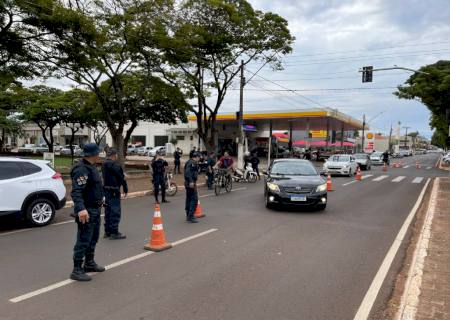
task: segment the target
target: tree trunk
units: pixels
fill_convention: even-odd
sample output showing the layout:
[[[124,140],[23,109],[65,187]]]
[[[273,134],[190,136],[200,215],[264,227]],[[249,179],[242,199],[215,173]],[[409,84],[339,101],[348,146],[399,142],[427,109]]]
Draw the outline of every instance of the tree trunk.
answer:
[[[113,147],[117,149],[118,155],[118,160],[122,166],[124,165],[126,157],[126,151],[124,148],[124,143],[123,130],[111,130],[110,128],[110,132],[112,137]]]
[[[75,128],[70,127],[71,131],[71,135],[69,144],[71,153],[71,161],[73,166],[74,160],[74,153],[73,146],[75,135],[75,134],[78,130],[73,129]]]
[[[4,148],[4,144],[6,137],[6,135],[5,128],[2,128],[2,135],[0,141],[0,152],[3,152]]]

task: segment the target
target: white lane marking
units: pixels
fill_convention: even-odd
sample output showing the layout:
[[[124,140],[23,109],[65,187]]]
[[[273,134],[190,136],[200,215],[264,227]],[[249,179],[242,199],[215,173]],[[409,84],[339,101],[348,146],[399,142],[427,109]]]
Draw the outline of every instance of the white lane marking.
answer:
[[[352,180],[354,181],[351,181],[342,185],[342,186],[346,186],[354,183],[358,181],[356,180]]]
[[[363,175],[362,178],[362,180],[369,178],[373,176],[372,174],[366,174],[368,175]]]
[[[391,181],[397,183],[402,181],[402,180],[406,178],[405,176],[399,176],[397,177]]]
[[[424,178],[425,177],[416,177],[412,182],[412,183],[416,183],[417,184],[421,183]]]
[[[353,320],[367,320],[371,310],[393,261],[412,221],[422,201],[431,178],[428,178],[414,206],[405,220],[395,239],[385,257],[370,286]]]
[[[376,181],[377,182],[385,179],[389,177],[388,175],[382,175],[378,177],[372,180],[372,181]]]
[[[13,303],[17,303],[56,289],[57,289],[75,282],[76,281],[69,279],[61,281],[37,290],[27,293],[11,299],[9,301]],[[116,262],[109,265],[105,266],[106,270],[109,270],[128,263],[141,259],[150,255],[156,253],[152,251],[148,251]],[[172,243],[172,246],[176,246],[219,230],[215,228],[213,228],[203,232],[184,238]]]
[[[405,169],[410,167],[410,165],[406,165],[402,168],[406,168]]]
[[[430,166],[425,169],[428,170],[432,169],[432,167]]]
[[[427,256],[427,252],[431,235],[431,227],[436,208],[440,179],[437,177],[432,188],[430,201],[427,210],[423,225],[417,243],[409,270],[405,286],[404,292],[401,299],[401,303],[395,318],[396,320],[405,319],[414,319],[417,311],[417,307],[419,300],[420,289],[422,284],[422,279],[425,257]]]

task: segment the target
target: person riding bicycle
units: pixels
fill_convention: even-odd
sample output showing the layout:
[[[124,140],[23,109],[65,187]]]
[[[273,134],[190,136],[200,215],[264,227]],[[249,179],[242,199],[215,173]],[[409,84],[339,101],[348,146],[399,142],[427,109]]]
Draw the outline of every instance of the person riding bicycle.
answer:
[[[226,176],[231,179],[231,172],[235,171],[234,170],[233,166],[234,162],[228,151],[225,151],[224,154],[219,160],[216,164],[216,168],[217,167],[221,170],[227,171],[226,172]]]

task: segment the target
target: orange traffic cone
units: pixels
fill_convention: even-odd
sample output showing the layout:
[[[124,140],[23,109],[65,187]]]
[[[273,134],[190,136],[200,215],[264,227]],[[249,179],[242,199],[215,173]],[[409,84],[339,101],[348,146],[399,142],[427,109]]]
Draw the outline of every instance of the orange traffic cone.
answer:
[[[386,172],[387,171],[387,167],[386,162],[384,162],[382,171]]]
[[[358,166],[355,178],[356,178],[357,181],[362,181],[362,176],[360,167]]]
[[[198,201],[198,205],[197,203],[196,209],[194,213],[194,218],[201,218],[206,216],[207,215],[203,214],[201,204],[199,199]]]
[[[162,219],[161,215],[160,206],[159,204],[155,204],[155,210],[153,219],[153,223],[152,230],[150,236],[149,243],[143,247],[144,249],[157,252],[163,251],[168,249],[172,247],[172,244],[166,242]]]
[[[327,179],[327,191],[330,192],[328,191],[333,191],[332,183],[331,179],[331,175],[329,174],[328,174]]]

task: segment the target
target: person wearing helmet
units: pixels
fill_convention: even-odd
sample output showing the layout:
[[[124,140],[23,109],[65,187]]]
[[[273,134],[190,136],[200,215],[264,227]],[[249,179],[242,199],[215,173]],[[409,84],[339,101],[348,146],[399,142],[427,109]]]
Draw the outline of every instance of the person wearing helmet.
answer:
[[[104,267],[97,265],[94,259],[96,245],[99,239],[101,217],[101,208],[103,204],[103,191],[102,180],[96,166],[99,161],[99,147],[94,143],[89,143],[84,146],[83,151],[83,159],[71,169],[71,173],[72,187],[71,196],[74,203],[74,215],[77,226],[77,236],[75,245],[73,251],[73,259],[74,267],[70,277],[72,280],[81,281],[90,281],[91,277],[85,272],[101,272],[106,271]]]
[[[166,200],[165,176],[166,170],[168,166],[168,162],[163,158],[161,153],[159,150],[156,154],[155,158],[152,162],[151,165],[153,173],[153,177],[154,193],[156,203],[160,203],[158,198],[160,189],[161,190],[162,200],[163,203],[167,203],[170,202]]]

